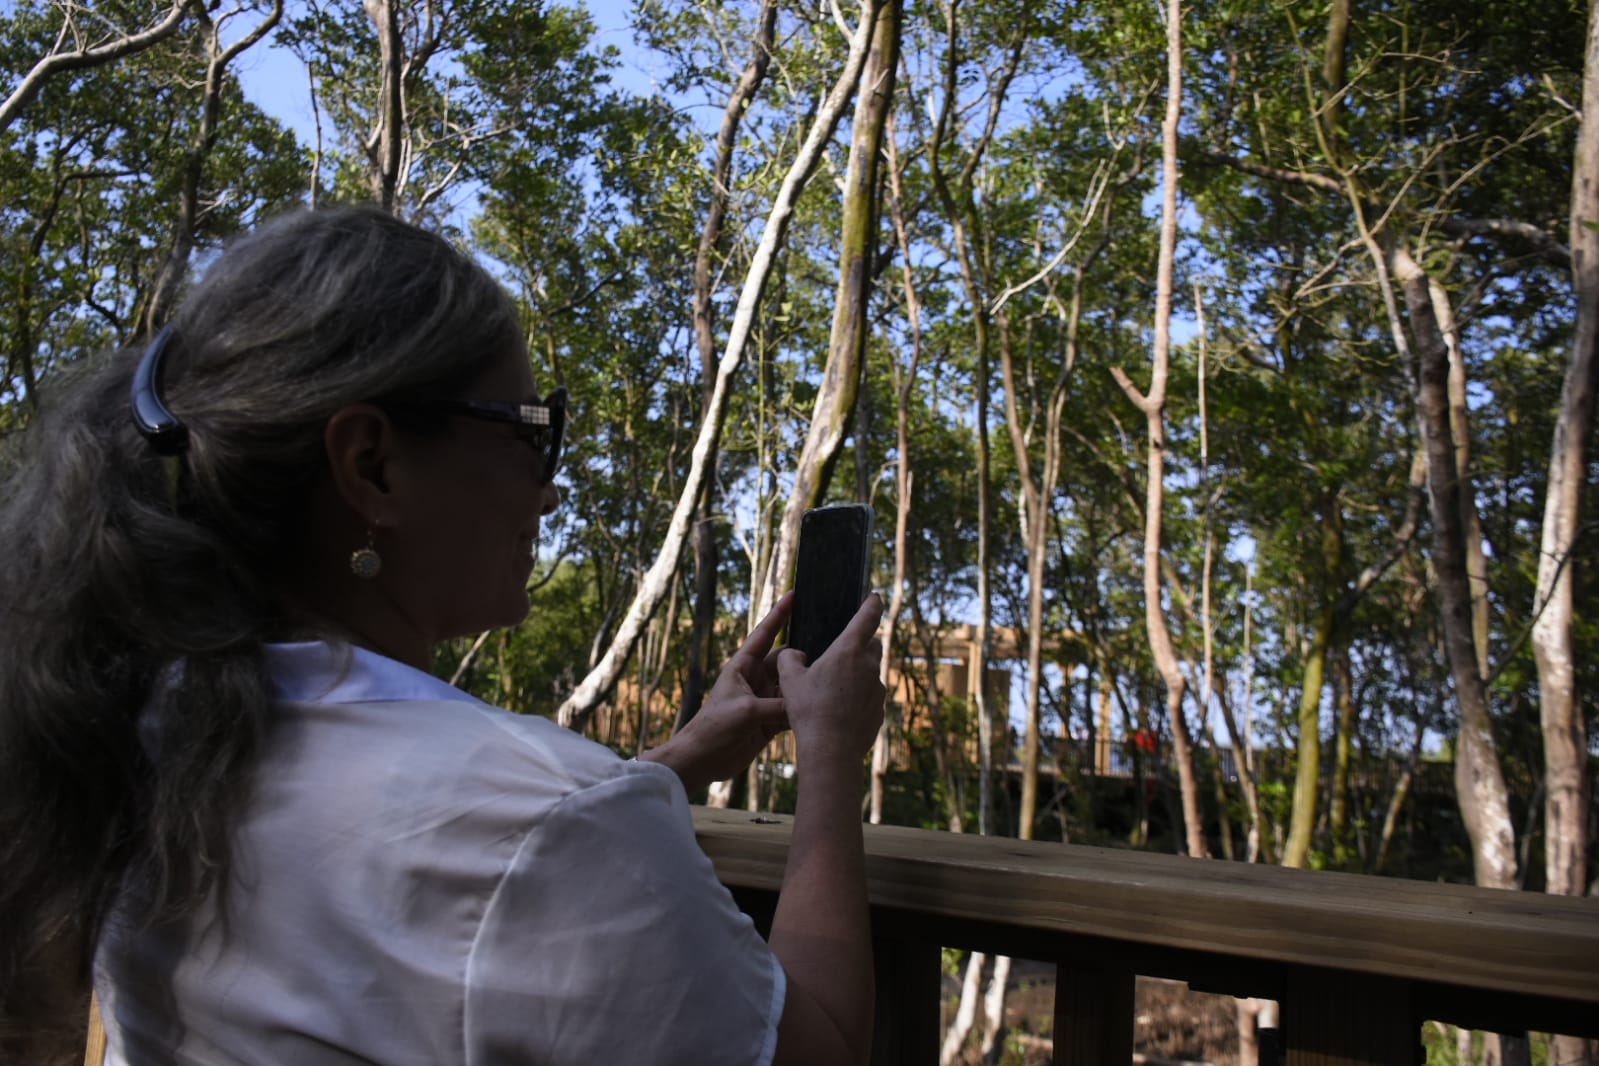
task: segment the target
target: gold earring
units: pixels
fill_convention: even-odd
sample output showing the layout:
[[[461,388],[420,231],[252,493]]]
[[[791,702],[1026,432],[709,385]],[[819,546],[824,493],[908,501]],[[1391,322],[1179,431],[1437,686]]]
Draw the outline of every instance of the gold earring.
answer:
[[[366,580],[375,579],[381,571],[383,561],[374,546],[374,532],[369,526],[366,546],[351,553],[349,563],[351,572],[357,577]]]

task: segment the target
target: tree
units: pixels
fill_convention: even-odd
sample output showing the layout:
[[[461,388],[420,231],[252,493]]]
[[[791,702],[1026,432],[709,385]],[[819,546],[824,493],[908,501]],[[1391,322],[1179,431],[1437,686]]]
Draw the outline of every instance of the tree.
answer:
[[[580,722],[594,710],[602,694],[612,687],[644,627],[673,578],[692,514],[706,476],[712,443],[719,435],[731,376],[741,362],[757,308],[772,267],[772,259],[784,235],[797,200],[861,75],[878,8],[871,0],[866,0],[843,69],[816,115],[803,145],[790,167],[766,223],[758,250],[747,273],[727,343],[718,366],[711,408],[718,414],[702,422],[693,451],[690,470],[680,493],[666,537],[612,641],[610,647],[562,705],[557,716],[564,726]]]
[[[1187,853],[1199,859],[1210,856],[1199,806],[1190,732],[1183,704],[1185,680],[1174,650],[1162,605],[1161,552],[1165,451],[1164,413],[1169,369],[1170,325],[1177,226],[1178,128],[1181,111],[1182,57],[1180,0],[1167,0],[1168,87],[1165,118],[1162,129],[1162,184],[1163,192],[1160,253],[1157,277],[1153,364],[1150,388],[1143,393],[1119,367],[1112,369],[1118,383],[1147,419],[1147,483],[1144,557],[1146,622],[1151,648],[1166,689],[1167,714],[1172,727],[1176,759],[1181,784]]]
[[[1537,663],[1545,761],[1545,848],[1548,892],[1579,896],[1586,891],[1588,860],[1588,746],[1583,712],[1578,704],[1573,659],[1573,578],[1569,567],[1577,544],[1587,461],[1586,443],[1594,424],[1595,393],[1599,386],[1599,2],[1590,6],[1584,66],[1581,127],[1573,160],[1569,236],[1576,303],[1576,325],[1551,449],[1537,575],[1533,644]],[[1586,1040],[1557,1036],[1551,1053],[1554,1060],[1577,1065],[1591,1060]]]
[[[195,16],[202,29],[207,60],[200,109],[200,119],[191,144],[183,159],[176,215],[173,224],[170,248],[155,280],[143,317],[145,333],[153,335],[167,319],[178,288],[185,276],[197,240],[201,214],[209,205],[201,204],[201,188],[207,165],[218,142],[228,67],[238,56],[261,42],[278,24],[283,16],[283,0],[273,0],[269,9],[256,24],[231,43],[223,45],[223,33],[229,22],[245,10],[241,6],[214,16],[197,6]]]
[[[711,420],[716,374],[716,331],[713,319],[713,258],[723,238],[723,223],[731,193],[732,162],[742,120],[766,76],[774,49],[777,14],[776,0],[763,0],[750,56],[725,107],[717,137],[708,208],[694,265],[693,330],[701,368],[701,421]],[[687,679],[677,722],[678,728],[690,721],[702,702],[711,669],[711,636],[717,614],[718,573],[717,484],[714,476],[706,479],[694,530],[695,558],[695,591]],[[718,441],[713,440],[707,464],[714,472]]]
[[[38,95],[48,80],[61,74],[111,64],[155,46],[176,33],[190,4],[190,0],[175,0],[159,21],[139,29],[117,25],[102,12],[85,13],[75,4],[61,3],[61,24],[48,54],[38,60],[0,105],[0,132],[4,131]],[[66,47],[69,39],[74,47],[68,51]]]

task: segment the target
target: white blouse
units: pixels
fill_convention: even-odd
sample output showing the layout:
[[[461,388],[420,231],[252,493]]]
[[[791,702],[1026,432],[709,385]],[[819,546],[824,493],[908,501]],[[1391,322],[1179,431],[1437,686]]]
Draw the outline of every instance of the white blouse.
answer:
[[[721,884],[695,840],[684,790],[674,772],[653,763],[629,762],[551,722],[493,708],[428,675],[368,651],[312,643],[268,646],[269,665],[281,700],[233,844],[233,869],[224,912],[214,901],[179,923],[141,929],[113,919],[100,941],[95,971],[113,1064],[294,1064],[300,1066],[491,1064],[769,1064],[786,989],[782,967]]]

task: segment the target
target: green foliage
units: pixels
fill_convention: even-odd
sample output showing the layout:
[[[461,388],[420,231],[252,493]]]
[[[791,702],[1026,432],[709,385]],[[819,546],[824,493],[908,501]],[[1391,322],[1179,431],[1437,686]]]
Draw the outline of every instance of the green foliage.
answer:
[[[1537,245],[1459,223],[1505,219],[1565,242],[1584,12],[1578,0],[1407,0],[1360,8],[1344,56],[1344,94],[1325,102],[1326,3],[1222,0],[1187,14],[1177,304],[1166,422],[1165,606],[1179,654],[1198,683],[1208,621],[1215,686],[1252,730],[1266,842],[1291,823],[1300,699],[1316,620],[1335,612],[1331,646],[1352,664],[1348,837],[1313,841],[1317,862],[1374,872],[1394,785],[1414,755],[1451,750],[1454,713],[1441,652],[1427,519],[1410,527],[1414,369],[1399,354],[1361,226],[1411,247],[1459,320],[1477,504],[1487,550],[1496,736],[1520,821],[1542,779],[1537,673],[1527,645],[1550,443],[1572,334],[1570,273]],[[929,641],[976,616],[980,427],[987,435],[991,607],[996,625],[1027,624],[1027,488],[1057,447],[1060,476],[1044,497],[1043,625],[1053,661],[1074,679],[1045,691],[1046,721],[1083,742],[1105,680],[1115,742],[1141,727],[1170,735],[1143,625],[1144,421],[1111,374],[1149,385],[1165,37],[1158,6],[1126,0],[1064,7],[1010,1],[958,6],[952,54],[944,4],[908,3],[894,122],[903,254],[884,192],[859,417],[826,498],[871,498],[878,515],[874,580],[890,585],[895,510],[907,511],[905,609],[891,649],[913,700],[933,700]],[[547,524],[532,615],[520,628],[485,639],[462,678],[472,691],[520,711],[549,714],[606,644],[667,528],[702,412],[702,370],[691,332],[692,268],[709,204],[714,128],[748,54],[758,5],[639,0],[632,14],[640,55],[625,60],[580,4],[455,0],[397,6],[410,66],[400,212],[443,227],[490,262],[520,303],[539,381],[568,387],[574,408],[563,508]],[[173,233],[175,192],[196,128],[202,41],[193,20],[177,38],[130,60],[58,76],[0,138],[0,434],[26,422],[39,383],[86,352],[132,339]],[[846,121],[793,217],[732,392],[717,461],[721,653],[743,632],[751,575],[765,562],[825,361],[836,281]],[[269,43],[311,63],[324,127],[317,154],[228,83],[218,139],[203,171],[195,270],[232,234],[313,193],[320,199],[370,199],[379,49],[362,7],[297,3]],[[843,55],[844,38],[827,9],[782,7],[770,76],[743,116],[712,273],[711,316],[720,346],[776,185]],[[911,733],[889,788],[889,820],[929,826],[976,822],[973,710],[956,693],[937,693],[937,729]],[[1381,871],[1464,879],[1469,870],[1442,773],[1421,761]],[[1164,777],[1143,797],[1111,778],[1065,781],[1066,827],[1074,840],[1171,834]],[[1590,550],[1574,558],[1577,688],[1590,721],[1599,715],[1599,573]],[[53,44],[60,8],[27,0],[0,12],[0,69],[9,85]],[[692,589],[686,572],[651,626],[661,691],[681,686]],[[1238,841],[1249,813],[1236,780],[1205,800],[1213,838],[1223,809]],[[1332,681],[1311,698],[1326,753],[1338,730]],[[896,440],[897,406],[915,343],[920,360],[906,392],[907,455]],[[92,4],[100,25],[136,24],[136,5]],[[1223,724],[1189,698],[1188,714],[1226,748]],[[654,90],[623,89],[622,63],[648,68]],[[453,674],[472,642],[439,649],[439,672]],[[1322,808],[1332,799],[1331,759],[1313,768]],[[1599,499],[1584,501],[1585,545],[1599,526]],[[915,475],[901,501],[894,474],[903,458]],[[1005,402],[1014,403],[1021,448],[1006,433]],[[990,422],[976,425],[976,395],[986,389]],[[913,338],[905,270],[920,310]]]
[[[200,123],[205,61],[199,28],[190,23],[167,45],[110,65],[66,72],[46,82],[41,92],[0,137],[0,292],[0,340],[5,352],[5,377],[0,383],[0,428],[11,428],[25,420],[39,382],[83,353],[127,341],[139,326],[151,283],[173,241],[180,174]],[[220,133],[207,158],[198,193],[204,209],[192,235],[202,258],[232,235],[298,198],[305,159],[290,131],[244,99],[235,82],[224,84]],[[50,49],[58,28],[55,6],[41,3],[18,3],[0,17],[0,71],[25,69]],[[117,24],[125,13],[114,5],[100,15]]]

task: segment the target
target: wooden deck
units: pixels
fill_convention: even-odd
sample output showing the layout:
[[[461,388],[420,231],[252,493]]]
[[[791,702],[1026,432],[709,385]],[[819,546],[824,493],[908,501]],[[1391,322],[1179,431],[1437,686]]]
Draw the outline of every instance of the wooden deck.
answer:
[[[1183,980],[1199,990],[1279,1000],[1286,1062],[1292,1066],[1420,1063],[1420,1027],[1424,1019],[1508,1033],[1539,1031],[1599,1037],[1599,900],[1181,858],[1169,855],[867,826],[867,871],[878,961],[877,1063],[927,1064],[938,1061],[940,947],[984,950],[1057,963],[1055,1062],[1077,1064],[1130,1063],[1133,982],[1139,974]],[[698,837],[723,881],[758,922],[768,920],[786,861],[791,817],[697,808]]]

